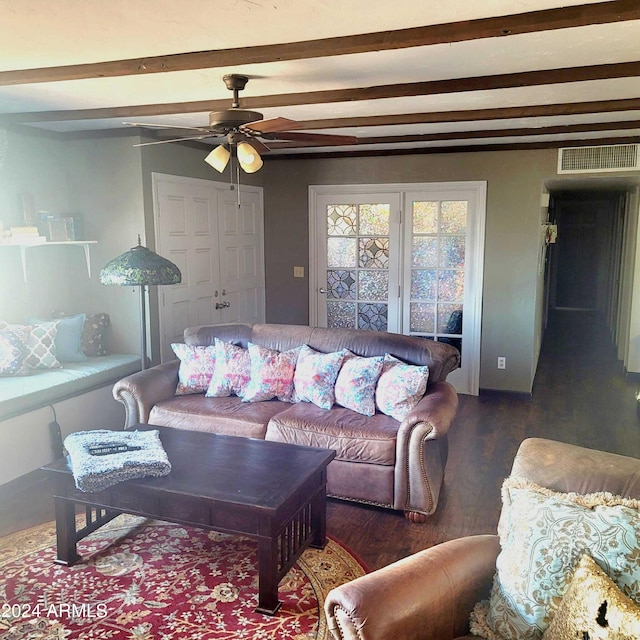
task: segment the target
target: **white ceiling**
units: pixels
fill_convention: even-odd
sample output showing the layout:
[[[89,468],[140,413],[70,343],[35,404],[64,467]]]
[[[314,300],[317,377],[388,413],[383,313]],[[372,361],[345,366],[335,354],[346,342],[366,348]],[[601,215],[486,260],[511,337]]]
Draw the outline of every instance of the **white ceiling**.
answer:
[[[259,45],[270,45],[411,28],[540,11],[545,9],[604,4],[582,0],[430,0],[181,0],[0,0],[0,126],[33,126],[61,133],[127,128],[125,121],[187,126],[207,126],[209,111],[231,106],[231,94],[220,80],[225,73],[239,73],[251,77],[242,98],[257,99],[248,108],[258,110],[267,118],[281,116],[300,121],[340,118],[570,104],[638,99],[635,110],[608,106],[591,113],[518,117],[511,111],[506,118],[496,119],[470,114],[464,119],[440,117],[440,121],[409,124],[364,124],[334,128],[312,128],[308,132],[357,135],[361,141],[356,150],[435,148],[534,143],[555,146],[616,139],[640,139],[640,76],[634,67],[627,76],[546,84],[544,79],[531,86],[455,90],[441,88],[419,95],[287,105],[288,94],[429,82],[509,74],[640,61],[640,19],[455,42],[309,58],[167,72],[44,82],[5,83],[1,72],[114,61],[194,52],[246,47],[249,54]],[[166,115],[155,115],[153,105],[223,100],[225,105],[199,105],[198,110],[173,108]],[[115,117],[103,117],[103,112],[38,116],[38,122],[28,123],[31,112],[95,110],[124,107]],[[352,151],[357,147],[311,147],[273,150],[273,154]],[[367,138],[431,134],[428,140],[385,140],[367,144]],[[260,96],[275,96],[276,107],[260,107]],[[130,106],[151,105],[142,116],[130,111]],[[572,131],[535,129],[580,124]],[[633,1],[607,2],[612,7],[629,7]],[[236,60],[248,59],[237,51]],[[538,25],[539,16],[530,17]]]

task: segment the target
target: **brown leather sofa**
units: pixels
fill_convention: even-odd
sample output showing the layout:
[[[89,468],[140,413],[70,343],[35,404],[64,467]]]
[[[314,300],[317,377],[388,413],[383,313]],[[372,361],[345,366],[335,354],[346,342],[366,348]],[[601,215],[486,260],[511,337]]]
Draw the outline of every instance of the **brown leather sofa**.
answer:
[[[284,351],[305,344],[318,351],[327,353],[346,348],[358,355],[366,357],[390,354],[410,364],[429,365],[429,381],[424,397],[402,423],[381,413],[368,417],[336,405],[327,411],[307,402],[292,404],[274,400],[252,403],[242,402],[239,397],[209,398],[202,394],[175,396],[180,361],[176,360],[137,373],[120,380],[113,388],[114,397],[126,406],[126,428],[145,423],[287,442],[336,450],[337,455],[328,468],[328,495],[404,511],[412,521],[422,521],[436,509],[447,457],[447,433],[457,409],[457,394],[445,377],[459,365],[459,352],[448,344],[397,334],[359,330],[315,328],[306,326],[270,324],[228,324],[187,328],[184,333],[184,342],[189,345],[213,345],[215,338],[245,347],[251,342],[269,349]]]
[[[488,598],[500,548],[497,535],[476,535],[449,541],[418,553],[334,589],[328,595],[324,606],[330,630],[336,639],[378,640],[396,638],[406,640],[467,640],[477,637],[469,635],[469,618],[471,610],[478,601]],[[603,491],[632,498],[640,498],[640,460],[544,439],[530,438],[521,443],[513,464],[511,475],[526,478],[539,485],[561,492],[593,493]]]

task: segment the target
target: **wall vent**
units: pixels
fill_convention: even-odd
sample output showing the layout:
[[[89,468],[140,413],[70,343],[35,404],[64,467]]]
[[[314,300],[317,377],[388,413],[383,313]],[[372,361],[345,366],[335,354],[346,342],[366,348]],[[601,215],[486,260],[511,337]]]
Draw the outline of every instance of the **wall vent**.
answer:
[[[576,173],[587,173],[632,170],[640,170],[640,144],[622,144],[617,145],[563,148],[559,149],[557,174]]]

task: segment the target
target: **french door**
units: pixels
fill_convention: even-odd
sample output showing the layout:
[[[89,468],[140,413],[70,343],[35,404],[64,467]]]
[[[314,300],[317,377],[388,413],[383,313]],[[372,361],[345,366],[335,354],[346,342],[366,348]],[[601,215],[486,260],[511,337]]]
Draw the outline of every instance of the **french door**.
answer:
[[[448,378],[460,393],[478,394],[479,383],[480,326],[486,183],[465,183],[310,187],[310,322],[319,326],[345,327],[396,332],[450,343],[461,351],[462,366]]]

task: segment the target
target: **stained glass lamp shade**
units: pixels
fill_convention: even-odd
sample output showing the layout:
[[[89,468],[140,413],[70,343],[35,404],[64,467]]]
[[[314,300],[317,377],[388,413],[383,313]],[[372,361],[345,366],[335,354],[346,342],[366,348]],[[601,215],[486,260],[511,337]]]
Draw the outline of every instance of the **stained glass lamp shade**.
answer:
[[[100,273],[100,282],[105,285],[140,286],[141,332],[141,369],[146,369],[146,319],[145,288],[150,285],[167,285],[180,283],[182,278],[179,268],[174,264],[156,253],[141,245],[140,238],[138,236],[138,245],[107,263]]]

